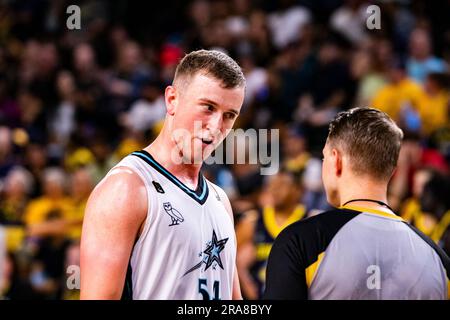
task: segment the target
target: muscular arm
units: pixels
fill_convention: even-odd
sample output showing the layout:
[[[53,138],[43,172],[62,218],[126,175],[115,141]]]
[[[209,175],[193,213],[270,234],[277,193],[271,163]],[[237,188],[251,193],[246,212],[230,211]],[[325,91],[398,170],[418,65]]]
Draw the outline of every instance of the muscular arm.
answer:
[[[92,192],[87,204],[83,226],[81,244],[81,299],[120,299],[122,293],[132,248],[139,232],[140,227],[145,219],[147,210],[147,196],[144,184],[137,174],[130,169],[122,167],[118,167],[111,172]]]

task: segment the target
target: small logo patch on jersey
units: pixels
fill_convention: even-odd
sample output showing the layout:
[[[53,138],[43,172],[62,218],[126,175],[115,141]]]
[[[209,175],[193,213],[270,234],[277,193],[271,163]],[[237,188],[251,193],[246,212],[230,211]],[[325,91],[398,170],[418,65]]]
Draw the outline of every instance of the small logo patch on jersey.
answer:
[[[199,268],[204,264],[206,264],[205,271],[211,266],[215,270],[217,265],[222,269],[224,269],[220,255],[220,253],[225,247],[225,245],[229,238],[226,238],[221,240],[217,240],[216,232],[213,230],[212,239],[207,243],[207,247],[203,252],[204,256],[202,260],[197,264],[187,271],[185,272],[184,276],[193,271]]]
[[[161,185],[157,182],[156,181],[152,181],[152,183],[154,186],[157,192],[160,193],[164,194],[165,192]]]
[[[179,225],[180,223],[184,221],[184,219],[182,215],[179,211],[172,207],[171,203],[169,202],[164,202],[163,205],[163,207],[167,214],[170,216],[171,220],[171,224],[168,225],[170,226]]]

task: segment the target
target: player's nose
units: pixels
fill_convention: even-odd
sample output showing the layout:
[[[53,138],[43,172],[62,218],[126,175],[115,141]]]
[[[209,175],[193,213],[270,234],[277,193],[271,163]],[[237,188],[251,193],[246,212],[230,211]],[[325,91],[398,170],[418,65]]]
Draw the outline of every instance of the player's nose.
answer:
[[[207,128],[214,136],[221,132],[223,125],[223,117],[221,113],[219,112],[217,112],[210,116],[207,123]]]

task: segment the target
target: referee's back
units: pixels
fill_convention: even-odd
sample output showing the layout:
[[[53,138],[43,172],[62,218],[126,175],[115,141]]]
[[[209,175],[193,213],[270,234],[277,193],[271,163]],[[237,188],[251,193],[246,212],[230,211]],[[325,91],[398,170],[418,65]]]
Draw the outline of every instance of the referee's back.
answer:
[[[267,284],[264,299],[447,299],[450,274],[450,260],[443,251],[419,231],[405,222],[396,215],[382,211],[361,207],[349,206],[326,212],[291,225],[280,234],[271,251],[267,271]]]

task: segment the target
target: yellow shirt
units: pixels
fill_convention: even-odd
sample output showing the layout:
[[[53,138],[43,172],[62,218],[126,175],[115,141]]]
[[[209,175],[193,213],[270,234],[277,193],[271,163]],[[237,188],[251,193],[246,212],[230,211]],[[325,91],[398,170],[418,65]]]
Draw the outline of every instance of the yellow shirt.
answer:
[[[299,172],[304,169],[307,163],[310,158],[310,154],[308,152],[304,152],[292,159],[289,159],[285,161],[284,165],[287,170],[291,172]]]
[[[438,129],[447,125],[449,121],[448,116],[449,94],[444,90],[434,96],[431,96],[425,93],[422,96],[419,101],[419,113],[422,120],[423,130],[424,134],[429,134]]]
[[[420,85],[407,78],[395,84],[391,83],[385,86],[376,93],[372,101],[371,106],[380,110],[386,113],[397,122],[400,117],[400,112],[403,105],[409,103],[417,112],[420,108],[420,104],[424,94],[423,90]]]
[[[49,214],[53,212],[59,213],[61,218],[67,218],[70,216],[70,212],[72,208],[72,203],[70,199],[65,197],[60,199],[54,200],[49,198],[45,196],[43,196],[31,201],[26,208],[24,216],[24,221],[26,225],[30,225],[39,223],[43,222],[47,220]]]
[[[72,220],[77,220],[82,221],[84,217],[84,214],[87,202],[87,199],[84,200],[76,203],[74,201],[71,209],[69,212],[68,217]],[[80,240],[81,238],[82,226],[81,222],[79,225],[76,225],[72,226],[68,232],[68,236],[72,239],[76,240]]]
[[[425,214],[421,211],[420,205],[418,200],[414,198],[408,198],[405,202],[401,211],[401,216],[404,220],[409,222],[412,224],[426,235],[429,236],[433,233],[436,225],[436,221],[429,215]]]

